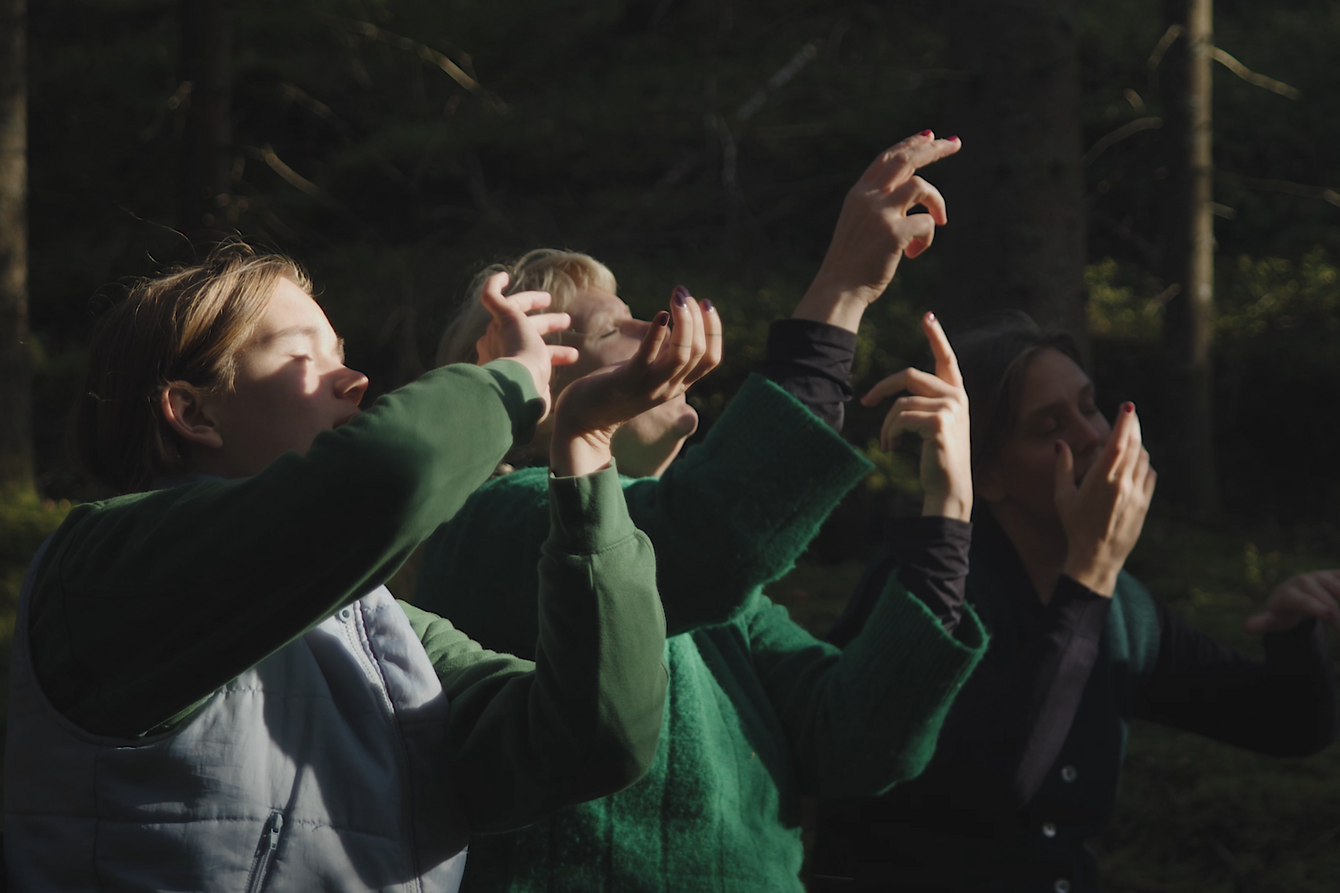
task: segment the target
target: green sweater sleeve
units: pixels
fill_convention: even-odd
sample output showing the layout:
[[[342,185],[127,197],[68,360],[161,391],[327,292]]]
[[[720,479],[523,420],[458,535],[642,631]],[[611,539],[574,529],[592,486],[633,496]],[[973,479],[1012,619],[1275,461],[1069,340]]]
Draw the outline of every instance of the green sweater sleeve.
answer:
[[[535,663],[485,650],[444,619],[405,604],[405,611],[431,659],[451,704],[446,760],[453,783],[464,804],[472,833],[511,830],[535,821],[556,808],[610,794],[636,781],[650,765],[659,739],[667,675],[663,661],[664,621],[655,586],[654,556],[649,542],[628,518],[617,473],[611,468],[586,478],[550,478],[550,533],[539,563],[539,632]]]
[[[517,438],[531,436],[539,405],[530,376],[520,364],[505,359],[482,367],[448,366],[385,396],[346,425],[318,436],[306,454],[286,453],[252,478],[208,480],[76,507],[55,535],[34,588],[30,631],[38,677],[51,701],[71,720],[88,731],[122,737],[140,736],[183,714],[218,687],[279,648],[341,606],[385,581],[432,529],[454,513]]]
[[[672,465],[661,479],[641,479],[627,486],[626,496],[633,521],[651,537],[657,551],[658,580],[670,635],[729,619],[758,587],[788,572],[838,502],[872,469],[870,463],[795,398],[764,377],[752,374],[703,442]]]
[[[917,776],[932,757],[939,731],[953,699],[985,652],[987,635],[975,613],[968,607],[957,630],[951,635],[923,603],[900,587],[892,578],[861,634],[843,651],[818,640],[791,621],[785,609],[760,595],[737,621],[745,628],[755,668],[783,725],[804,794],[822,797],[862,797],[878,795],[899,782]]]

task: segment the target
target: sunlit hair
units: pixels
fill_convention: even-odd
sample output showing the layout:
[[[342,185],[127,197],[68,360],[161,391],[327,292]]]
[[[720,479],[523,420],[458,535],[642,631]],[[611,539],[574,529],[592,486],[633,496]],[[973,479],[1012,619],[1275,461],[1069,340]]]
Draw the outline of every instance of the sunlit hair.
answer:
[[[90,349],[84,389],[70,415],[66,440],[73,460],[94,477],[121,494],[149,488],[157,476],[185,471],[184,443],[162,416],[159,396],[171,385],[202,395],[225,393],[233,387],[237,357],[253,332],[280,280],[288,279],[311,295],[311,282],[298,264],[281,255],[262,253],[242,242],[228,242],[215,249],[201,264],[173,267],[157,276],[133,283],[126,297],[105,313],[97,324]]]
[[[461,362],[474,363],[478,359],[475,344],[488,327],[490,316],[480,301],[487,278],[499,272],[507,272],[510,278],[506,293],[511,294],[524,291],[544,291],[551,294],[552,300],[547,312],[564,312],[579,292],[590,288],[617,294],[617,283],[613,274],[606,266],[587,254],[556,249],[543,248],[530,251],[512,263],[491,265],[475,276],[468,289],[463,305],[441,338],[436,356],[437,366]]]
[[[1067,332],[1039,327],[1025,312],[1007,309],[980,319],[952,339],[970,402],[972,417],[972,454],[974,466],[990,461],[998,455],[1017,422],[1021,384],[1031,362],[1042,350],[1057,350],[1083,368],[1082,354],[1075,338]]]

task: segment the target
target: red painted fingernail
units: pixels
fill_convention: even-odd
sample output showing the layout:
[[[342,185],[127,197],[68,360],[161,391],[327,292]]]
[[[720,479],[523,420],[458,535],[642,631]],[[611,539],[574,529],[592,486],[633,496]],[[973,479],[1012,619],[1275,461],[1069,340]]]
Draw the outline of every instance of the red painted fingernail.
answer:
[[[955,135],[947,138],[948,141],[952,141],[957,142],[959,141],[959,137]]]
[[[1126,402],[1123,406],[1123,412],[1129,413],[1133,412],[1135,408],[1133,402]]]
[[[928,129],[922,131],[919,135],[924,137],[931,136],[933,132]]]
[[[715,310],[715,307],[710,299],[704,299],[701,303],[703,310],[707,312],[711,312]]]
[[[659,311],[655,319],[655,323],[662,327],[667,326],[670,320],[670,316],[668,312],[664,311]]]

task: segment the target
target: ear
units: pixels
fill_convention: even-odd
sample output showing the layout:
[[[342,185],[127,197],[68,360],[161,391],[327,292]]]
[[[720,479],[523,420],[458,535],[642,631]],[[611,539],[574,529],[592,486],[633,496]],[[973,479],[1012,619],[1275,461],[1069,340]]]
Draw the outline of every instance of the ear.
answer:
[[[212,412],[195,390],[186,385],[170,384],[160,394],[159,402],[162,415],[172,429],[189,443],[216,449],[223,447],[223,439]]]
[[[981,468],[975,468],[973,474],[973,484],[974,496],[988,503],[999,503],[1005,499],[1006,493],[999,474],[993,466]]]

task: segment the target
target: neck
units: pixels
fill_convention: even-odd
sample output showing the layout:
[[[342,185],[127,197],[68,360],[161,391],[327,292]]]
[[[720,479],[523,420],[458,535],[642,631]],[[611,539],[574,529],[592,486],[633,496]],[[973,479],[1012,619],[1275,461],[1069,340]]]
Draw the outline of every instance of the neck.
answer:
[[[1067,549],[1066,537],[1058,519],[1040,519],[1030,516],[1010,502],[992,503],[990,510],[1016,551],[1041,603],[1045,605],[1050,601],[1065,564]]]

